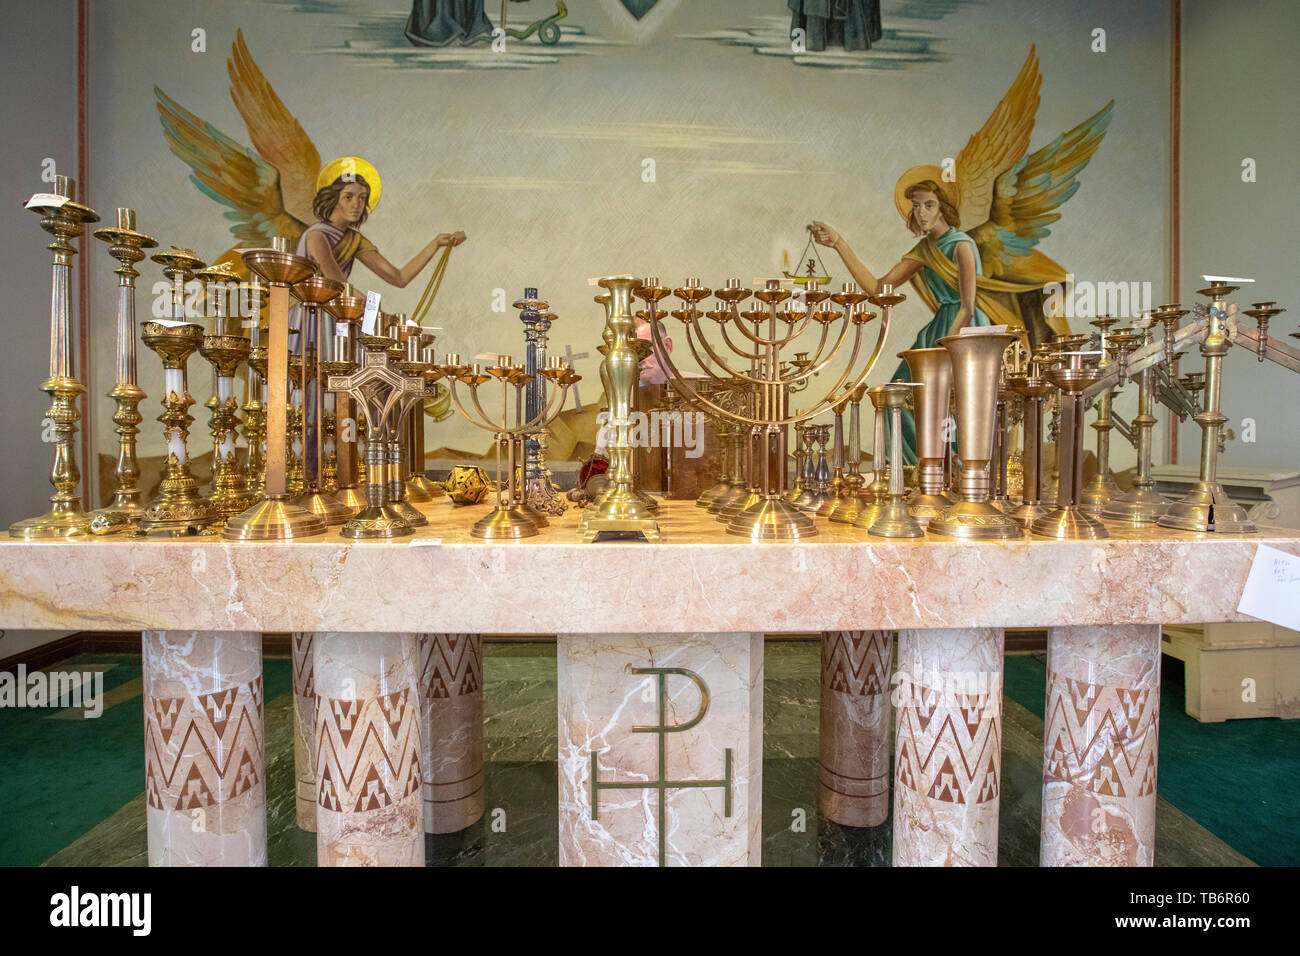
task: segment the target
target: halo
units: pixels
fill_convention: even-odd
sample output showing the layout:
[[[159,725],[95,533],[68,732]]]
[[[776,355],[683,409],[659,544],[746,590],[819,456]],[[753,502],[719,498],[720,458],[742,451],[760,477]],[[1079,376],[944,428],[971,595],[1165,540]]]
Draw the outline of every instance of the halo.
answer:
[[[382,183],[377,170],[371,163],[362,158],[354,156],[343,156],[330,161],[319,173],[316,183],[316,192],[332,183],[342,175],[347,174],[363,177],[370,189],[367,205],[368,212],[373,212],[379,201]]]
[[[910,168],[898,179],[894,192],[894,199],[897,210],[905,222],[909,218],[911,211],[911,202],[905,197],[905,190],[918,181],[928,179],[940,184],[945,195],[955,208],[960,208],[960,190],[956,182],[944,182],[942,169],[935,165],[918,165]]]

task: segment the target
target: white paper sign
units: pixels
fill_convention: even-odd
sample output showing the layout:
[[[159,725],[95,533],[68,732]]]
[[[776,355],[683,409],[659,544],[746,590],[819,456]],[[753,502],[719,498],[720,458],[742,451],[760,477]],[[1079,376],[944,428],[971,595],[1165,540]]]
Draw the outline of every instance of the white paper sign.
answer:
[[[442,542],[442,538],[423,538],[415,537],[410,540],[409,546],[413,547],[424,546],[441,546]]]
[[[959,334],[964,335],[1005,334],[1009,328],[1005,325],[981,326],[967,326],[963,327],[959,330]]]
[[[1300,630],[1300,558],[1265,545],[1260,545],[1257,549],[1237,609],[1240,612],[1292,630]]]
[[[69,197],[60,196],[56,194],[46,193],[38,193],[33,195],[26,204],[24,208],[59,208],[70,201]]]
[[[362,324],[362,332],[366,335],[376,335],[378,316],[380,309],[381,294],[373,291],[367,291],[365,309]]]

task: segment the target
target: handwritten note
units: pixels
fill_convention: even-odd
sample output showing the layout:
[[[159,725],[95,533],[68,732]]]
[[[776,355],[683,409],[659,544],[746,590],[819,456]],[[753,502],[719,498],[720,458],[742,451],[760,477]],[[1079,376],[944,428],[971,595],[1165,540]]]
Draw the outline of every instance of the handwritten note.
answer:
[[[1257,549],[1237,609],[1240,612],[1292,630],[1300,630],[1300,558],[1265,545],[1260,545]]]

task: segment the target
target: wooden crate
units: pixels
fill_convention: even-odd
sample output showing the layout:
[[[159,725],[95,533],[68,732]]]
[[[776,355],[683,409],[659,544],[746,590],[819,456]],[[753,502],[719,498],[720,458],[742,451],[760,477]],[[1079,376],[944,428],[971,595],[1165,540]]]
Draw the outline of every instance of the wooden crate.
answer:
[[[1185,711],[1201,722],[1221,722],[1229,719],[1263,717],[1300,718],[1300,633],[1262,622],[1184,626],[1168,625],[1163,628],[1162,651],[1184,662],[1186,669]]]

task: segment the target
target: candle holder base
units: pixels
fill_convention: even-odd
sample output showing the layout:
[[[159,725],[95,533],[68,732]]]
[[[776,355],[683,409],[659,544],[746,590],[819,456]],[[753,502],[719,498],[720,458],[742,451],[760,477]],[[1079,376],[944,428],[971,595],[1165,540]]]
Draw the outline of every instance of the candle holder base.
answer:
[[[197,481],[189,471],[188,462],[179,465],[174,456],[169,456],[168,472],[163,481],[159,497],[147,506],[139,522],[139,533],[151,536],[186,536],[200,533],[223,520],[211,499],[199,497]]]
[[[750,503],[751,492],[748,488],[738,485],[728,485],[727,490],[716,495],[706,509],[712,515],[719,516],[728,508],[740,502]],[[738,510],[744,510],[743,506]]]
[[[1109,534],[1102,523],[1096,518],[1080,509],[1077,505],[1059,506],[1031,523],[1029,529],[1033,534],[1063,540],[1092,540],[1108,538]]]
[[[1167,511],[1157,519],[1156,524],[1161,527],[1189,531],[1219,533],[1256,533],[1257,527],[1249,518],[1245,509],[1233,502],[1220,483],[1198,481],[1182,499],[1169,504]]]
[[[1133,487],[1129,492],[1111,500],[1100,513],[1102,517],[1133,525],[1153,524],[1168,511],[1171,502],[1152,488]]]
[[[924,537],[925,531],[910,513],[907,505],[900,500],[892,500],[881,505],[875,520],[868,529],[869,535],[890,538],[909,538]]]
[[[320,491],[307,493],[294,500],[295,504],[321,517],[325,522],[327,526],[337,526],[343,524],[354,515],[354,511],[341,503],[333,496]]]
[[[335,493],[335,499],[354,514],[358,513],[367,506],[364,488],[354,486],[340,489]]]
[[[794,541],[815,536],[819,533],[811,517],[777,495],[760,497],[757,503],[731,518],[726,527],[727,534],[751,538],[753,542],[768,541]]]
[[[659,535],[658,523],[652,510],[646,507],[640,495],[626,485],[613,485],[606,493],[586,509],[580,521],[579,530],[584,543],[591,543],[600,532],[640,532],[650,541],[657,540]]]
[[[516,503],[516,510],[534,523],[539,529],[544,528],[549,526],[549,520],[544,513],[541,512],[525,499],[523,499]]]
[[[388,507],[397,512],[412,528],[428,526],[428,519],[405,498],[399,501],[389,501]]]
[[[422,474],[416,474],[407,479],[407,495],[413,501],[431,501],[446,494],[442,488]],[[416,494],[421,494],[426,497],[416,497]]]
[[[517,507],[510,509],[498,507],[473,525],[470,532],[473,538],[488,540],[514,540],[539,535],[539,526]]]
[[[140,505],[133,508],[108,507],[91,512],[87,515],[91,518],[90,529],[91,534],[98,536],[136,531],[145,508]]]
[[[1030,503],[1025,502],[1007,514],[1024,529],[1029,530],[1036,521],[1052,512],[1052,507],[1039,502]]]
[[[340,531],[341,536],[351,539],[364,540],[383,540],[413,535],[415,528],[388,505],[365,507],[344,523]]]
[[[696,506],[707,510],[719,496],[727,494],[731,492],[732,488],[728,482],[722,481],[707,489],[696,499]]]
[[[978,540],[1001,540],[1022,538],[1024,531],[1018,523],[989,503],[963,500],[959,501],[943,511],[939,516],[931,519],[928,526],[930,532],[945,536]]]
[[[829,521],[839,523],[853,524],[860,513],[870,506],[862,495],[848,495],[841,497],[826,515]]]
[[[1096,516],[1102,515],[1111,499],[1120,497],[1123,493],[1114,479],[1108,474],[1104,475],[1099,472],[1089,482],[1081,493],[1078,505],[1080,509],[1089,514]]]
[[[948,495],[941,493],[925,493],[918,490],[905,500],[909,513],[923,528],[927,527],[932,520],[939,517],[956,502]]]
[[[81,510],[79,500],[66,505],[58,506],[43,515],[24,520],[11,525],[9,531],[10,537],[28,540],[42,540],[79,537],[91,534],[92,516]]]
[[[721,508],[716,514],[716,520],[725,524],[729,522],[738,515],[753,508],[763,501],[763,495],[752,489],[746,491],[744,495],[734,497]]]
[[[276,497],[262,500],[244,512],[229,519],[222,531],[222,539],[240,541],[286,541],[319,534],[324,534],[327,526],[321,517],[293,503],[285,498]]]

